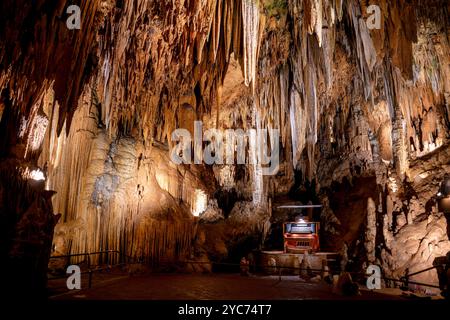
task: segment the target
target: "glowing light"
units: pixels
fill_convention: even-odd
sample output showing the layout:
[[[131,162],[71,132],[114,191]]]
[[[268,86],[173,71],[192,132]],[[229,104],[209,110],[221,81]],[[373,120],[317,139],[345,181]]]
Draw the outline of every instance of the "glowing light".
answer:
[[[201,216],[199,215],[206,211],[207,207],[207,201],[208,201],[206,193],[202,190],[198,189],[196,189],[194,194],[194,198],[195,200],[193,204],[192,210],[192,214],[196,217]]]
[[[441,197],[442,195],[442,193],[440,192],[438,192],[437,197]]]
[[[37,169],[30,172],[30,178],[36,181],[45,181],[46,179],[44,174],[41,170]]]
[[[296,216],[296,222],[299,223],[305,223],[308,221],[306,221],[304,216],[302,215],[298,215],[300,216]]]

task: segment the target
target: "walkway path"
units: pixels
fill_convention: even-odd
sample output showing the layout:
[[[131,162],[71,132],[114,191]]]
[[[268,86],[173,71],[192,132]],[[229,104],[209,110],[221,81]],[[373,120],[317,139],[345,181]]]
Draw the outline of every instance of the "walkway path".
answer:
[[[362,290],[362,295],[355,297],[344,297],[332,294],[330,286],[324,283],[311,283],[305,282],[296,277],[286,277],[280,282],[278,277],[243,277],[233,274],[212,274],[208,275],[194,274],[155,274],[144,276],[128,276],[113,274],[109,276],[103,274],[101,278],[94,278],[93,287],[89,289],[68,292],[54,296],[50,299],[61,300],[166,300],[287,300],[295,299],[300,300],[338,300],[342,299],[363,300],[371,300],[400,299],[398,297]]]

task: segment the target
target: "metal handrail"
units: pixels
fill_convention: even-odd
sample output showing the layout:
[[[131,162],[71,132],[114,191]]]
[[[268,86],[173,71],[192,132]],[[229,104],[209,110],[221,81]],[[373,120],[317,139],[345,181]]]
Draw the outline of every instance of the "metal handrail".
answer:
[[[89,289],[92,285],[92,272],[99,271],[112,268],[109,264],[107,268],[90,269],[90,255],[108,254],[112,253],[120,255],[131,260],[136,260],[130,256],[123,254],[117,250],[108,250],[106,251],[101,251],[89,253],[82,253],[65,255],[53,256],[49,259],[68,258],[79,256],[87,256],[88,264],[88,272],[82,272],[82,274],[89,273]],[[401,283],[407,288],[409,284],[413,284],[423,286],[434,288],[442,288],[439,286],[412,281],[409,281],[410,277],[447,265],[444,263],[410,274],[409,273],[409,269],[406,269],[405,276],[400,279],[393,279],[384,276],[380,277],[384,280]],[[260,265],[252,264],[247,267],[275,269],[278,273],[279,279],[281,282],[282,272],[283,269],[303,271],[308,271],[317,273],[321,273],[325,272],[332,273],[332,270],[307,268],[279,266],[267,265]],[[178,261],[178,263],[191,264],[204,264],[229,266],[241,267],[241,264],[237,263],[215,262],[189,261]],[[358,272],[348,272],[348,273],[365,277],[370,277],[366,273]],[[113,265],[115,266],[124,265],[127,263],[124,262]]]
[[[408,267],[405,271],[405,275],[400,279],[402,280],[394,280],[390,279],[388,280],[402,282],[406,288],[407,288],[409,284],[413,284],[431,287],[436,288],[441,288],[440,286],[424,284],[418,282],[410,281],[410,277],[427,272],[428,271],[439,268],[440,267],[446,266],[445,262],[440,264],[437,264],[433,266],[420,271],[415,272],[410,274]]]
[[[445,264],[439,264],[439,265],[416,272],[400,279],[395,279],[382,276],[380,277],[384,280],[401,283],[403,283],[405,287],[408,287],[408,284],[412,284],[434,288],[440,288],[442,287],[432,284],[428,284],[412,281],[409,280],[409,277],[422,273],[426,272],[441,266],[445,266]],[[258,265],[254,264],[250,266],[255,267],[273,269],[278,271],[279,278],[281,282],[281,270],[284,269],[303,271],[309,271],[317,273],[320,272],[325,272],[332,273],[332,270],[307,268],[279,266],[265,265]],[[228,266],[234,266],[239,267],[242,265],[235,263],[207,262],[194,261],[180,261],[180,263],[193,264],[210,264]],[[362,276],[366,278],[370,276],[368,274],[360,272],[348,272],[349,274]],[[338,271],[341,272],[341,270]]]
[[[78,253],[65,255],[51,256],[49,260],[54,259],[68,258],[84,256],[87,258],[87,266],[88,270],[80,274],[89,274],[88,283],[88,287],[91,288],[92,286],[92,278],[93,272],[99,271],[106,270],[110,269],[112,266],[116,266],[125,265],[126,263],[127,262],[123,262],[116,264],[112,265],[108,263],[108,267],[104,268],[98,268],[92,269],[91,266],[91,256],[94,255],[108,254],[108,258],[110,253],[111,254],[118,254],[118,255],[129,259],[133,259],[133,258],[127,255],[121,253],[120,251],[116,250],[105,250],[107,251],[102,251],[82,253]],[[58,278],[52,278],[55,279],[60,279]]]

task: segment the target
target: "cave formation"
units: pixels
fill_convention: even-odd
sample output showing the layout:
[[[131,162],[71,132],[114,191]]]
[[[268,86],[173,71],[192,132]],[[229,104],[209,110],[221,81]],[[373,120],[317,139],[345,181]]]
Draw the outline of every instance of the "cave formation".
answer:
[[[445,174],[450,172],[450,87],[449,2],[445,0],[380,1],[364,0],[176,0],[146,1],[92,0],[88,1],[1,0],[0,8],[0,224],[2,271],[26,276],[20,285],[37,291],[45,287],[49,256],[113,250],[157,270],[163,265],[177,271],[184,269],[183,260],[206,262],[189,271],[210,271],[212,262],[236,262],[254,250],[277,247],[277,223],[290,219],[276,209],[279,204],[293,202],[321,204],[323,209],[314,211],[314,218],[322,223],[321,245],[324,250],[339,252],[346,248],[350,270],[360,270],[370,264],[380,265],[384,275],[395,278],[430,267],[435,259],[450,251],[446,216],[438,208],[435,198]],[[264,174],[265,166],[251,160],[251,153],[244,163],[174,163],[170,153],[178,146],[172,133],[183,128],[194,137],[194,121],[202,121],[203,130],[268,130],[267,145],[278,143],[279,163],[276,174]],[[80,29],[68,29],[69,5],[80,6]],[[438,279],[434,271],[420,275],[417,280],[430,283]],[[372,27],[367,21],[379,18],[379,27]],[[370,5],[378,5],[380,16],[369,9]]]

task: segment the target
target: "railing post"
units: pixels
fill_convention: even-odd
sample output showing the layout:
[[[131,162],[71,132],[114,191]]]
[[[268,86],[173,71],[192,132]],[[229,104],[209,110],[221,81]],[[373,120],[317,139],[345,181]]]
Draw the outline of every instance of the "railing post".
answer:
[[[89,269],[89,273],[88,284],[88,288],[91,289],[92,285],[92,270]]]
[[[409,268],[406,268],[404,278],[403,276],[404,288],[402,289],[407,290],[409,289]]]
[[[88,288],[90,289],[92,286],[92,274],[90,258],[90,253],[88,253],[87,256],[88,272]]]

